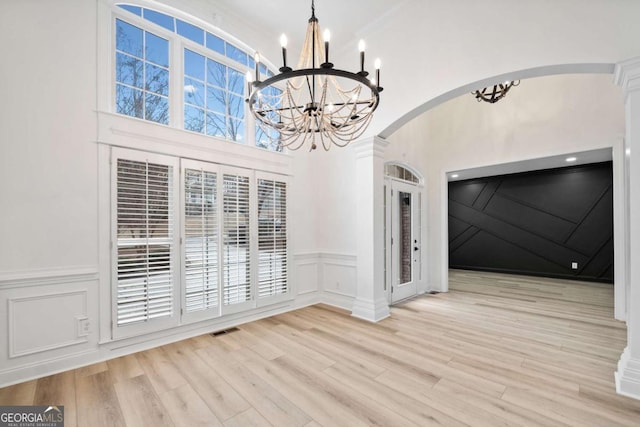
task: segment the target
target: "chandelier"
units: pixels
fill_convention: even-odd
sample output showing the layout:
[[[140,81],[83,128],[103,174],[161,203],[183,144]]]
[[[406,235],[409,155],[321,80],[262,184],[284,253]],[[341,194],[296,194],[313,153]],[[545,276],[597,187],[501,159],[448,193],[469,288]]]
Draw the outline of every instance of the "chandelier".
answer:
[[[486,87],[481,90],[477,90],[471,94],[476,96],[477,102],[484,101],[490,103],[495,103],[504,97],[513,86],[517,86],[520,84],[520,80],[516,81],[507,81],[503,83],[494,85],[492,89]]]
[[[255,78],[248,71],[246,77],[249,90],[248,104],[258,126],[271,141],[295,151],[308,143],[311,151],[320,143],[327,152],[332,144],[343,147],[361,136],[368,126],[379,103],[379,94],[383,89],[380,85],[380,59],[375,60],[376,77],[369,80],[365,65],[365,50],[364,41],[359,41],[360,61],[360,70],[356,73],[335,69],[329,58],[330,33],[327,29],[321,36],[318,20],[315,15],[315,6],[313,1],[304,44],[296,69],[287,66],[287,37],[283,34],[281,39],[283,66],[279,69],[280,73],[260,81],[260,55],[255,53]]]

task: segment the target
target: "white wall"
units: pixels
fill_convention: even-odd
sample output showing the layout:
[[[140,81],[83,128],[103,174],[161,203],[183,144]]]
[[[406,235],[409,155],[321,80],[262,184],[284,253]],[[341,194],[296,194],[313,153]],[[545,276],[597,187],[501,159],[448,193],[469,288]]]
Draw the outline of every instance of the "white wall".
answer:
[[[624,134],[624,109],[622,91],[613,84],[611,75],[562,75],[523,80],[519,86],[513,88],[504,99],[495,104],[478,103],[471,94],[459,97],[427,112],[408,123],[388,138],[390,144],[385,153],[386,160],[403,161],[417,168],[426,178],[427,204],[426,220],[428,237],[427,266],[430,287],[435,290],[446,290],[446,273],[448,252],[447,219],[444,215],[447,201],[445,172],[466,169],[620,145]]]
[[[96,113],[96,2],[84,1],[53,2],[11,1],[0,4],[0,55],[3,64],[0,68],[0,83],[3,101],[0,105],[0,320],[0,383],[4,382],[4,375],[19,366],[29,370],[47,360],[80,354],[96,347],[98,338],[95,332],[86,336],[78,334],[76,328],[79,319],[95,319],[98,308],[98,246]]]
[[[372,52],[383,59],[381,82],[385,89],[381,96],[381,105],[371,126],[370,133],[388,137],[396,125],[401,125],[404,121],[396,122],[402,115],[414,116],[424,111],[421,106],[436,97],[466,85],[503,74],[514,73],[516,79],[519,70],[563,64],[611,64],[640,54],[640,26],[635,22],[640,13],[640,3],[626,0],[544,0],[526,1],[496,0],[480,2],[472,0],[451,1],[443,0],[409,0],[385,19],[370,25],[361,32]]]
[[[11,1],[2,3],[0,11],[0,55],[3,64],[0,68],[0,82],[3,101],[0,106],[0,189],[2,220],[0,224],[0,274],[20,273],[26,270],[77,267],[95,268],[97,263],[97,248],[95,244],[97,234],[96,151],[95,31],[96,3],[89,1],[69,1],[67,9],[58,2]]]

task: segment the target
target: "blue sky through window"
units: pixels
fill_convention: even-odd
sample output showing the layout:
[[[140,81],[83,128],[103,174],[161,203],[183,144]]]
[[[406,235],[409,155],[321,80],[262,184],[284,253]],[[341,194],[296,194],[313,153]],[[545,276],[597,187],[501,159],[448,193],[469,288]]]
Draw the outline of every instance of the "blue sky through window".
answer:
[[[116,19],[116,111],[119,113],[160,123],[168,124],[169,114],[168,104],[169,86],[168,55],[169,47],[168,40],[164,39],[121,20]]]
[[[238,141],[245,141],[245,105],[246,90],[245,71],[255,69],[253,55],[218,36],[188,22],[154,10],[132,5],[120,4],[121,9],[148,21],[218,54],[226,57],[242,65],[238,71],[213,57],[185,48],[183,66],[183,116],[185,129]],[[171,45],[160,30],[155,34],[116,17],[116,111],[131,116],[168,124],[170,78],[169,73],[169,50],[182,43]],[[256,145],[268,148],[263,134],[256,130]],[[262,78],[274,75],[262,62],[259,70]]]

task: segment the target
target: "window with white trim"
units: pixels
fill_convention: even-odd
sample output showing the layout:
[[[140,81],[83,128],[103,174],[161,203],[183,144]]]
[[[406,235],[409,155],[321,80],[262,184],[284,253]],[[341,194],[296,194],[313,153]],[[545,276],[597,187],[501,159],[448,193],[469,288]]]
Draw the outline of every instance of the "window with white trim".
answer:
[[[169,42],[165,39],[121,20],[116,18],[116,59],[115,63],[116,91],[115,99],[116,109],[118,113],[159,123],[169,124]]]
[[[223,305],[228,306],[246,302],[252,300],[250,257],[250,181],[248,176],[229,174],[224,173],[223,178],[223,266],[224,271],[223,278]]]
[[[175,215],[176,203],[176,161],[162,156],[117,150],[113,159],[114,191],[113,211],[114,225],[113,251],[114,267],[114,325],[117,329],[130,326],[133,331],[161,328],[175,323],[177,304],[176,298],[177,290],[175,281],[179,265],[176,257],[177,239]]]
[[[193,131],[213,136],[217,136],[239,142],[244,141],[245,133],[245,123],[244,119],[245,109],[244,95],[245,79],[243,73],[198,53],[185,48],[184,53],[184,129]]]
[[[258,204],[258,299],[286,293],[288,288],[287,273],[287,229],[286,206],[287,196],[286,183],[277,180],[258,178],[257,182]]]
[[[287,228],[287,180],[284,176],[120,148],[112,148],[113,288],[113,337],[120,338],[248,310],[289,298]]]
[[[184,168],[184,236],[183,240],[184,250],[184,286],[185,290],[184,305],[184,311],[188,314],[196,312],[210,311],[217,315],[219,300],[219,280],[218,255],[219,251],[217,174],[203,169]]]
[[[385,166],[385,175],[389,177],[395,178],[415,184],[420,184],[420,178],[415,174],[411,171],[405,167],[401,165],[393,163],[386,163]]]
[[[214,29],[207,30],[178,18],[158,11],[129,4],[117,4],[115,10],[115,73],[114,112],[241,143],[245,143],[272,151],[282,151],[277,131],[264,132],[247,113],[245,73],[256,69],[252,54],[214,33]],[[273,72],[261,63],[259,69],[261,80],[273,76]],[[170,64],[172,58],[183,58],[181,64]],[[169,78],[170,65],[172,72],[180,75],[179,79]],[[182,102],[173,99],[182,92]],[[171,110],[177,114],[170,115]]]

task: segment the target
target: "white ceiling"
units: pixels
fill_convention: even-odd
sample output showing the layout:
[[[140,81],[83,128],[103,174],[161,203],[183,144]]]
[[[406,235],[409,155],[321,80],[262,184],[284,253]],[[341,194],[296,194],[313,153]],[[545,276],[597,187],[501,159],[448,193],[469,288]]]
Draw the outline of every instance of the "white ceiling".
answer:
[[[296,60],[305,36],[308,20],[311,15],[311,0],[215,0],[214,5],[219,14],[219,18],[224,19],[225,15],[234,20],[242,21],[255,28],[259,28],[265,39],[272,39],[274,44],[278,45],[280,34],[285,33],[289,40],[289,45]],[[353,50],[357,52],[357,43],[359,39],[366,36],[367,32],[375,29],[375,23],[384,18],[386,14],[400,6],[408,0],[377,0],[358,1],[350,0],[315,0],[315,7],[316,16],[322,29],[328,28],[331,32],[331,39],[335,47],[342,46],[336,53],[352,44]],[[273,62],[278,62],[276,57]]]

